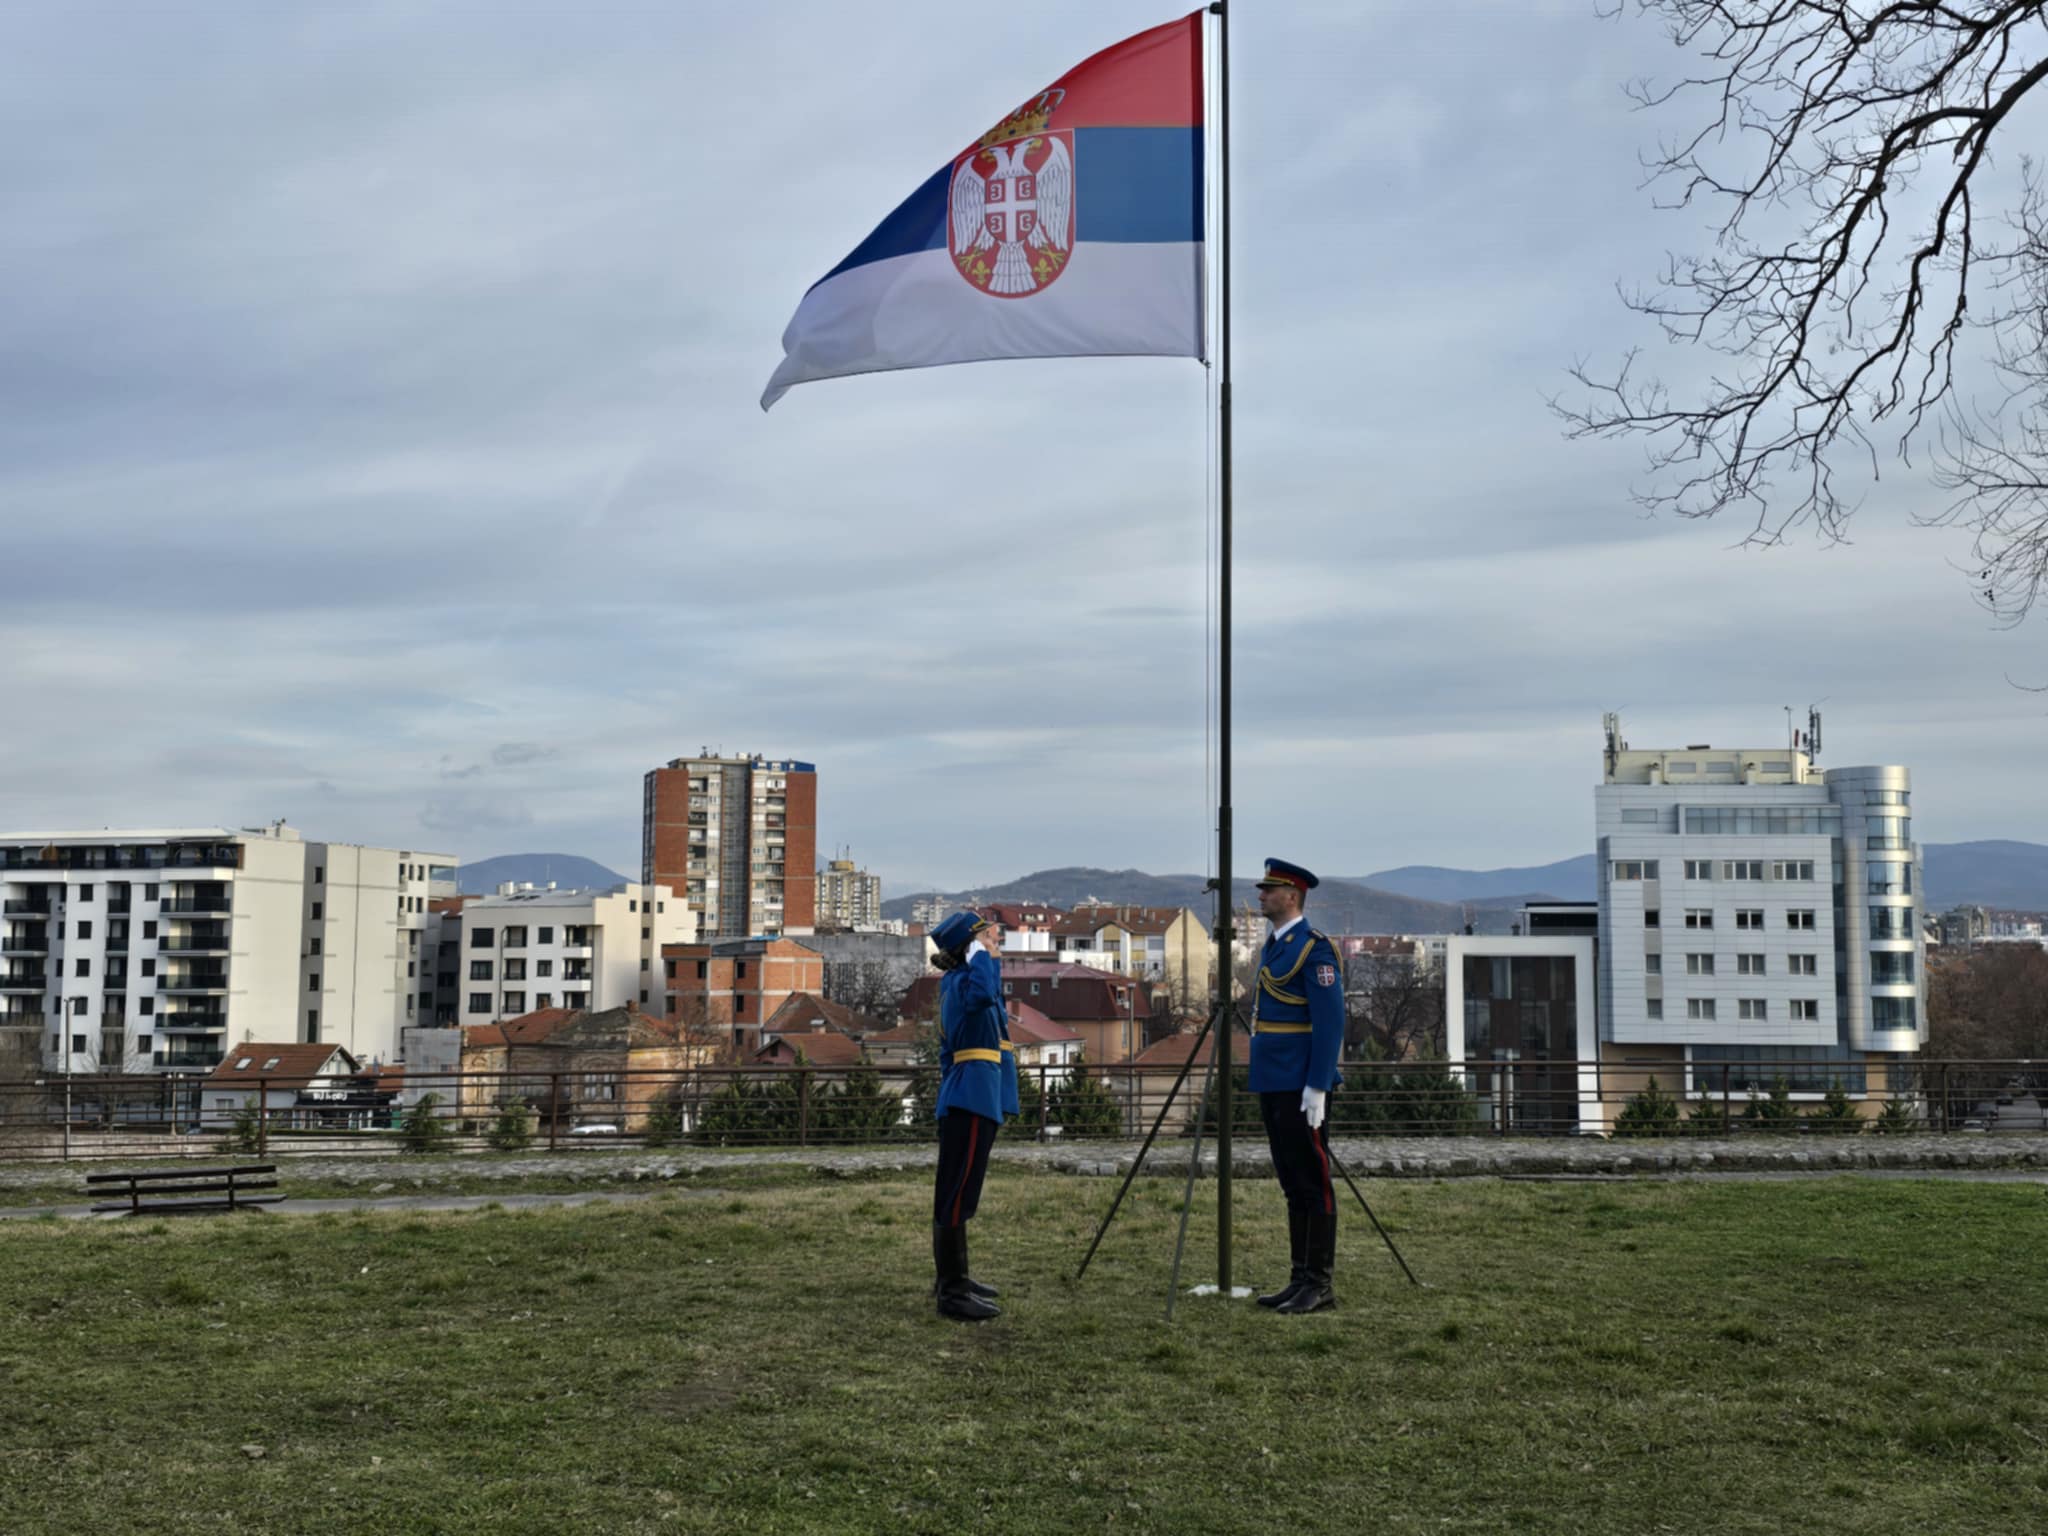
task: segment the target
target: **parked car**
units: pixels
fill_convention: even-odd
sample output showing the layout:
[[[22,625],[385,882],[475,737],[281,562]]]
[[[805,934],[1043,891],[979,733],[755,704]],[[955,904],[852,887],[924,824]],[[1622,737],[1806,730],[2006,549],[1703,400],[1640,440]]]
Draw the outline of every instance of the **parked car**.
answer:
[[[606,1121],[575,1126],[568,1133],[571,1137],[584,1136],[608,1136],[621,1134],[621,1126]]]

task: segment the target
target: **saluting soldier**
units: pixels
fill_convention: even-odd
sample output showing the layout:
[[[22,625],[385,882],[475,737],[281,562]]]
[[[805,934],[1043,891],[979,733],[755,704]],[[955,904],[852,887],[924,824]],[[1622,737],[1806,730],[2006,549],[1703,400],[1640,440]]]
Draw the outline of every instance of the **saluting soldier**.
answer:
[[[1260,957],[1248,1087],[1258,1095],[1273,1164],[1288,1206],[1291,1258],[1290,1282],[1279,1291],[1257,1297],[1258,1305],[1287,1314],[1308,1313],[1335,1304],[1332,1278],[1337,1221],[1326,1121],[1327,1096],[1342,1081],[1339,1069],[1345,1018],[1341,963],[1331,940],[1307,926],[1303,914],[1307,893],[1319,884],[1317,877],[1299,865],[1268,858],[1259,886],[1262,912],[1273,928]]]
[[[999,965],[1000,927],[972,912],[956,912],[932,932],[940,970],[941,1086],[936,1109],[939,1125],[939,1149],[932,1224],[936,1305],[941,1316],[977,1322],[999,1316],[995,1287],[973,1280],[970,1273],[966,1225],[976,1212],[991,1148],[1006,1109],[1015,1103],[1014,1056],[1009,1053],[1006,1008]]]

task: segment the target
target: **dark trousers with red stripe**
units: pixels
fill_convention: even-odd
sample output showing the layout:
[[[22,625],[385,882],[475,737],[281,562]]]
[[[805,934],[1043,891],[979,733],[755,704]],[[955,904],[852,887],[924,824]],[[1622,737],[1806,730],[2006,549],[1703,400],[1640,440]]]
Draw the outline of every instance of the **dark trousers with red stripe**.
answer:
[[[951,1228],[962,1224],[975,1214],[985,1177],[989,1153],[999,1127],[997,1122],[958,1108],[948,1112],[939,1122],[939,1148],[933,1218],[934,1224]]]
[[[1301,1090],[1260,1093],[1260,1109],[1275,1170],[1289,1207],[1305,1212],[1332,1216],[1336,1211],[1331,1164],[1327,1149],[1327,1124],[1312,1131],[1300,1106]]]

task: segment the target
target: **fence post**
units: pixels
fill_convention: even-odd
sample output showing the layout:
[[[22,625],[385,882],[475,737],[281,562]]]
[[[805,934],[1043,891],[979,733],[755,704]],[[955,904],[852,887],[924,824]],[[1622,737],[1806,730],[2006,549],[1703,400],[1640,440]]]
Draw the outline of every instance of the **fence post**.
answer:
[[[1948,1101],[1948,1063],[1945,1061],[1939,1064],[1939,1109],[1937,1129],[1944,1132],[1950,1129],[1950,1121]]]
[[[261,1156],[267,1153],[267,1079],[259,1077],[258,1092],[257,1154]]]
[[[1724,1061],[1722,1065],[1722,1090],[1724,1125],[1724,1133],[1731,1131],[1733,1126],[1732,1115],[1731,1064]]]
[[[561,1104],[561,1073],[551,1073],[548,1106],[548,1149],[552,1152],[558,1150],[558,1132]]]
[[[1042,1059],[1038,1065],[1040,1110],[1037,1132],[1037,1139],[1041,1144],[1048,1140],[1048,1117],[1049,1113],[1047,1068]]]
[[[800,1146],[808,1146],[809,1116],[811,1076],[809,1070],[801,1070],[799,1074],[798,1129]]]

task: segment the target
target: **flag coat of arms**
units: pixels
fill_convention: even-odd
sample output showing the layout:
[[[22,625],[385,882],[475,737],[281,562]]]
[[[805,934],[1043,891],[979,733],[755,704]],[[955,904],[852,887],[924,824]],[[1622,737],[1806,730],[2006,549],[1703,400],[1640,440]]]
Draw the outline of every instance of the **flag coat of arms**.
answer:
[[[797,383],[862,373],[1004,358],[1097,355],[1205,356],[1202,13],[1198,12],[1106,48],[1021,104],[937,170],[844,259],[807,291],[782,338],[785,355],[761,398],[764,411]]]

